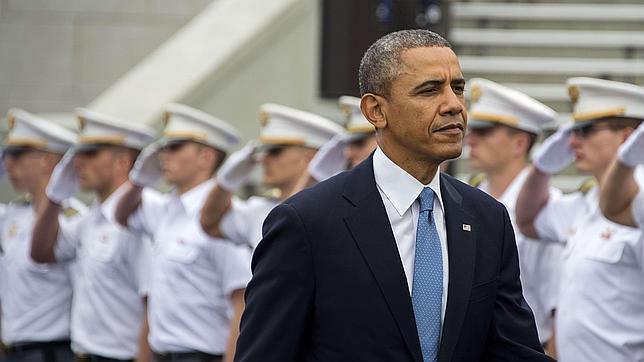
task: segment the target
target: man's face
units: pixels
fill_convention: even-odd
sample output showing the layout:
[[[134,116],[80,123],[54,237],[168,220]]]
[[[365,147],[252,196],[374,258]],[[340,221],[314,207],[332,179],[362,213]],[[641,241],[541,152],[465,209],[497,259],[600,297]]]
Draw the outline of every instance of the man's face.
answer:
[[[162,149],[159,154],[159,158],[165,180],[170,184],[180,186],[191,182],[200,172],[203,161],[201,153],[206,152],[206,146],[201,145],[194,142],[186,142],[174,143]]]
[[[401,55],[401,73],[393,79],[389,96],[385,98],[382,110],[388,123],[381,133],[381,140],[384,146],[400,154],[398,157],[428,160],[437,164],[445,160],[458,157],[462,150],[462,143],[467,116],[463,92],[465,83],[457,58],[451,49],[444,47],[425,47],[406,50]]]
[[[122,157],[124,154],[119,154],[109,146],[101,146],[94,149],[77,153],[73,160],[78,176],[79,183],[81,188],[94,191],[106,189],[111,185],[117,165],[117,157]]]
[[[14,189],[18,191],[28,191],[31,184],[43,176],[45,152],[30,148],[13,149],[5,151],[3,160],[5,169],[6,169],[11,183]]]
[[[508,128],[501,126],[495,125],[489,127],[469,129],[465,140],[466,144],[470,146],[470,151],[469,160],[472,167],[477,170],[488,173],[492,173],[501,169],[516,157],[526,157],[522,154],[518,154],[520,151],[517,144],[519,137],[524,136],[520,133],[516,132],[511,132]]]
[[[348,162],[350,168],[353,168],[363,161],[368,158],[370,154],[374,151],[377,146],[377,140],[374,133],[358,140],[347,143],[347,144],[344,150],[344,155]]]
[[[570,144],[575,153],[576,165],[579,172],[596,176],[601,176],[611,163],[624,139],[623,130],[611,130],[606,123],[595,123],[593,124],[573,131],[569,139]]]
[[[289,187],[298,181],[306,170],[311,159],[315,152],[314,150],[299,146],[285,145],[282,145],[269,148],[262,160],[263,172],[263,181],[266,186],[280,188]]]

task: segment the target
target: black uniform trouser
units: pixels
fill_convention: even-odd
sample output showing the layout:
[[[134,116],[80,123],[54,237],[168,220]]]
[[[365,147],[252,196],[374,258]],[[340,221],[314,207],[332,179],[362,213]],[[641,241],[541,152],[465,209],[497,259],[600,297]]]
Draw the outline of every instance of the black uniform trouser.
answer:
[[[40,342],[35,342],[17,343],[5,349],[6,356],[5,361],[8,362],[70,362],[74,360],[74,355],[70,347],[70,342],[66,340],[64,341]]]
[[[200,352],[179,352],[157,353],[155,352],[153,356],[153,362],[222,362],[222,355],[214,355],[206,353]]]

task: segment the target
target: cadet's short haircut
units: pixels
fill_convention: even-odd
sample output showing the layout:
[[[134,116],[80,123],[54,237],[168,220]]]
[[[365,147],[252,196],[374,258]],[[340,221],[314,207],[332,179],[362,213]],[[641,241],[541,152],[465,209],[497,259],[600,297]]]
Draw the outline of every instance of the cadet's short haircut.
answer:
[[[390,33],[380,38],[369,47],[362,58],[359,69],[359,82],[360,94],[371,93],[382,96],[388,96],[390,91],[392,80],[402,71],[401,56],[402,52],[409,49],[425,47],[446,47],[451,49],[450,43],[445,39],[439,35],[428,30],[420,29],[414,30],[404,30]]]

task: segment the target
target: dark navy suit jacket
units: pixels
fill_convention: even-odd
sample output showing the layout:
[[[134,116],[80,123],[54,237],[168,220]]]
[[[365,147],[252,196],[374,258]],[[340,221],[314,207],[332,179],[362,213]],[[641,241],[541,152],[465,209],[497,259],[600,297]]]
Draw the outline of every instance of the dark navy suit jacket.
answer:
[[[264,222],[263,239],[255,251],[252,264],[253,277],[246,290],[246,305],[237,346],[236,361],[249,361],[351,361],[385,362],[406,361],[422,362],[422,355],[416,328],[410,293],[392,230],[374,178],[372,156],[354,169],[336,176],[296,195],[274,209]],[[523,297],[519,277],[519,266],[514,234],[508,214],[504,206],[486,194],[444,174],[440,178],[445,213],[449,262],[448,296],[438,361],[548,361],[540,346],[532,314]]]

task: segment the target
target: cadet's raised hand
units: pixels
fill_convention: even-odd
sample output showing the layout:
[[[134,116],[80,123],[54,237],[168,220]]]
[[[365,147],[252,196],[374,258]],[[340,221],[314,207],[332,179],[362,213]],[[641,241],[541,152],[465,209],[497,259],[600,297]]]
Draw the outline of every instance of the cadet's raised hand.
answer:
[[[70,149],[65,153],[63,157],[58,163],[54,169],[51,176],[46,189],[46,194],[49,199],[55,203],[60,204],[65,200],[71,197],[77,193],[79,189],[78,177],[73,164],[73,160],[75,156],[74,150]]]
[[[344,155],[344,150],[346,145],[343,141],[344,137],[343,133],[335,136],[322,147],[319,150],[309,164],[308,170],[310,175],[318,182],[322,181],[346,169],[347,164],[347,160]]]
[[[218,185],[227,191],[234,192],[247,180],[256,164],[254,153],[257,147],[257,142],[252,141],[238,151],[230,155],[217,172],[216,180]]]
[[[142,187],[153,186],[162,176],[162,172],[159,161],[158,155],[160,148],[158,143],[153,143],[149,145],[141,152],[129,174],[130,181],[136,185]]]
[[[569,165],[574,159],[574,153],[569,143],[569,140],[571,124],[567,124],[561,126],[557,131],[543,142],[534,154],[533,159],[534,166],[541,171],[548,174],[553,174],[559,172]]]
[[[642,123],[629,137],[620,147],[618,153],[618,157],[619,161],[626,165],[633,167],[639,164],[644,164],[644,123]]]

